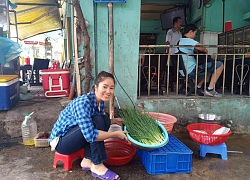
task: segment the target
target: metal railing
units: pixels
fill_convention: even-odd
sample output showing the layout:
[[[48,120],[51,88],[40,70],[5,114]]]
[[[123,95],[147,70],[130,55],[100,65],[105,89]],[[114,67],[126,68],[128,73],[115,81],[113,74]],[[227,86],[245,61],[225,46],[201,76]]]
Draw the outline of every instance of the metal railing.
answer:
[[[189,81],[190,81],[188,76],[184,76],[180,72],[181,68],[180,64],[182,56],[183,55],[187,57],[187,66],[190,55],[195,57],[197,65],[199,57],[205,55],[205,66],[207,66],[208,58],[209,54],[213,58],[215,63],[220,60],[223,64],[223,70],[219,78],[216,83],[214,81],[214,88],[224,97],[230,97],[239,96],[250,97],[250,87],[249,83],[250,75],[250,45],[230,45],[206,46],[209,52],[219,48],[226,48],[230,47],[235,49],[234,53],[230,53],[197,54],[177,54],[171,55],[164,53],[155,53],[157,48],[176,47],[188,47],[190,46],[152,45],[144,45],[139,48],[145,48],[147,52],[140,53],[139,57],[138,92],[138,97],[144,96],[151,97],[155,96],[164,97],[177,97],[182,98],[186,96],[200,97],[197,93],[197,85],[199,81],[198,73],[200,69],[195,65],[195,75],[192,79],[195,87],[190,87]],[[205,91],[208,86],[210,78],[205,67],[204,78],[205,82],[201,89]],[[190,88],[194,88],[194,92],[190,94]],[[216,67],[213,73],[216,73]],[[172,62],[174,58],[176,62]],[[188,74],[187,69],[186,70],[186,74]]]

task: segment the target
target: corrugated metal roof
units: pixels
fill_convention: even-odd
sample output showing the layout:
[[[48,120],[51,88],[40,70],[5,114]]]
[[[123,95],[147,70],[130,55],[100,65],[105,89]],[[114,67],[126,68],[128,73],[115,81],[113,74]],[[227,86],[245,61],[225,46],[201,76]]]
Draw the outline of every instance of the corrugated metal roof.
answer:
[[[15,9],[17,18],[18,35],[19,39],[23,40],[23,39],[39,34],[59,29],[61,29],[61,20],[59,11],[60,5],[57,0],[11,0],[11,3],[17,5],[17,8]],[[9,18],[11,19],[11,23],[14,23],[14,17],[12,16]],[[11,26],[12,30],[15,27]]]

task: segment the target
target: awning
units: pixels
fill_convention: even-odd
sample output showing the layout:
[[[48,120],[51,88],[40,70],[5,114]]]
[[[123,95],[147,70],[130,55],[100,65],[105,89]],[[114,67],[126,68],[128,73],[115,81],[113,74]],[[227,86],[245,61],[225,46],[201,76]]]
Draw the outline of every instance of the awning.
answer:
[[[22,40],[35,35],[60,29],[61,29],[61,20],[59,11],[60,5],[57,0],[10,0],[10,2],[18,6],[14,10],[16,11],[17,23],[18,33],[18,37]],[[14,24],[14,17],[10,16],[11,23]],[[14,30],[15,26],[11,26],[11,29]]]

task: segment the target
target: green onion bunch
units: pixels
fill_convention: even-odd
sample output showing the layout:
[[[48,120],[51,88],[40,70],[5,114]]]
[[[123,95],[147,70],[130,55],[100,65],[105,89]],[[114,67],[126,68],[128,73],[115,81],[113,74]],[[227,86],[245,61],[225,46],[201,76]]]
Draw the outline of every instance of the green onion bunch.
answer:
[[[131,108],[127,108],[119,112],[119,114],[123,119],[126,126],[126,128],[130,136],[137,141],[146,144],[150,145],[157,144],[161,143],[164,139],[164,137],[160,128],[154,119],[146,114],[147,113],[142,113],[141,111]]]

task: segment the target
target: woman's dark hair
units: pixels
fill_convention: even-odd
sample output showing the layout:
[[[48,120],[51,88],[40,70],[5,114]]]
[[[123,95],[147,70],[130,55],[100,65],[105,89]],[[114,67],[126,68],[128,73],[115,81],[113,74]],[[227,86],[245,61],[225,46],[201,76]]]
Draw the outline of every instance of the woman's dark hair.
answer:
[[[187,34],[190,30],[194,32],[195,30],[196,32],[197,28],[194,24],[188,24],[184,26],[183,35],[184,38],[186,33]]]
[[[106,78],[112,78],[114,82],[115,85],[115,80],[113,75],[110,73],[105,71],[101,71],[97,76],[95,79],[95,83],[94,81],[95,84],[94,85],[99,86],[100,81],[101,82]],[[94,90],[94,86],[93,87]]]

